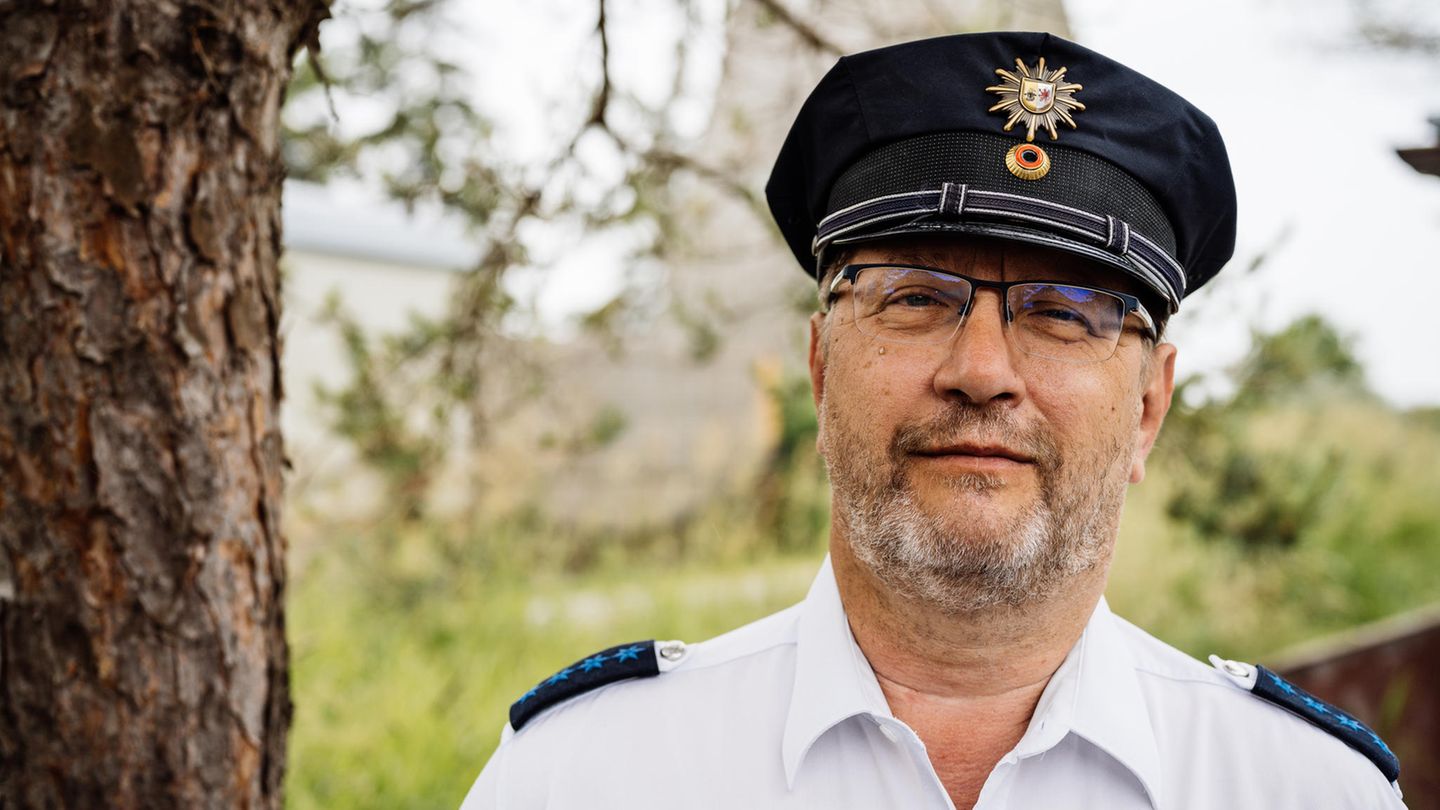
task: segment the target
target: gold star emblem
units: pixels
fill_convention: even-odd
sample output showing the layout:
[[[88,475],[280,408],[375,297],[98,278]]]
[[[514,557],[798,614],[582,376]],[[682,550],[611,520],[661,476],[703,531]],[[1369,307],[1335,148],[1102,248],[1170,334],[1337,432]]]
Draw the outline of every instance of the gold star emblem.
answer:
[[[1062,82],[1067,68],[1063,67],[1047,72],[1043,56],[1033,74],[1019,57],[1014,61],[1019,74],[997,68],[996,73],[1004,80],[1004,84],[987,87],[986,91],[998,94],[1002,100],[989,108],[989,112],[1003,111],[1010,115],[1003,128],[1007,133],[1018,123],[1024,123],[1027,130],[1026,141],[1033,141],[1036,129],[1041,126],[1047,130],[1052,140],[1058,139],[1056,121],[1063,121],[1073,129],[1076,125],[1070,111],[1083,111],[1086,106],[1073,98],[1074,92],[1083,89],[1081,84]]]

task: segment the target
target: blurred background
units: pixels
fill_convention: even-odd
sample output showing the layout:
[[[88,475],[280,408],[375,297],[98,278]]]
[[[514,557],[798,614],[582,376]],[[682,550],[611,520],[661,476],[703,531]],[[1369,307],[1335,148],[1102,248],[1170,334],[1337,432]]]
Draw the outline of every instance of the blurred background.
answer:
[[[1411,808],[1437,807],[1440,781],[1440,399],[1440,6],[1417,0],[1225,0],[1170,5],[1129,0],[485,0],[370,0],[336,4],[317,58],[302,63],[286,103],[285,424],[289,456],[290,632],[296,708],[287,794],[290,807],[456,807],[498,741],[509,703],[538,679],[593,650],[638,638],[706,639],[800,599],[824,553],[829,507],[803,356],[814,287],[782,246],[763,205],[762,185],[801,99],[840,54],[924,36],[999,28],[1053,31],[1113,56],[1180,92],[1216,118],[1231,150],[1242,221],[1236,260],[1171,322],[1183,381],[1144,485],[1132,489],[1108,596],[1118,613],[1200,658],[1211,652],[1277,667],[1373,724],[1400,755]]]

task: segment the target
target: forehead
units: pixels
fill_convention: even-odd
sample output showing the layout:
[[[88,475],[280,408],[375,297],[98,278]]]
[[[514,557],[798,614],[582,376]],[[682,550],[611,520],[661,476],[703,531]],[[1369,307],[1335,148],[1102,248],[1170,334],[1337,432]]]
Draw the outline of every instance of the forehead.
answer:
[[[1133,293],[1142,293],[1138,282],[1123,272],[1071,253],[1024,243],[979,237],[946,235],[920,235],[873,241],[851,246],[847,263],[868,263],[891,262],[929,266],[974,277],[996,280],[1015,280],[1028,279],[1060,281]]]

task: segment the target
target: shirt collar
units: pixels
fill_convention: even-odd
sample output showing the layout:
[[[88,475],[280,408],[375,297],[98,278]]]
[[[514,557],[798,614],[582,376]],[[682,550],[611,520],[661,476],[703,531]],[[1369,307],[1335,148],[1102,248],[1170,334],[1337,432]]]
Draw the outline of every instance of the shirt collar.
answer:
[[[1146,789],[1153,806],[1160,795],[1160,760],[1148,711],[1135,672],[1133,656],[1103,596],[1099,601],[1081,637],[1051,679],[1016,750],[1023,758],[1050,749],[1070,731],[1101,749],[1131,771]],[[798,617],[795,677],[782,745],[782,756],[788,785],[793,788],[798,770],[814,742],[836,725],[854,716],[893,717],[871,667],[852,636],[827,555],[806,597]]]
[[[1145,790],[1153,807],[1159,802],[1161,769],[1154,731],[1136,673],[1134,657],[1108,604],[1101,596],[1082,634],[1051,678],[1041,696],[1026,731],[1014,750],[1021,760],[1048,751],[1072,733],[1109,755],[1133,774]]]
[[[804,601],[798,618],[795,677],[782,746],[783,761],[788,785],[793,788],[798,769],[814,742],[827,731],[848,718],[859,715],[891,717],[888,705],[868,661],[854,640],[841,601],[828,554]]]
[[[1145,789],[1152,805],[1157,805],[1161,794],[1161,764],[1153,726],[1136,671],[1135,659],[1118,621],[1102,595],[1080,640],[1070,656],[1078,659],[1078,665],[1069,676],[1076,682],[1071,730],[1108,754],[1133,773]]]

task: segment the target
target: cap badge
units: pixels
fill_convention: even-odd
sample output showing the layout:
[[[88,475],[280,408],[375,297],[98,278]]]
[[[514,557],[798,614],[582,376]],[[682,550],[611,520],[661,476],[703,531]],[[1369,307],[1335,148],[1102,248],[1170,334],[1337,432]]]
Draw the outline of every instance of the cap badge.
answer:
[[[1062,81],[1068,68],[1063,67],[1047,72],[1043,56],[1033,73],[1020,58],[1014,60],[1019,75],[1003,69],[996,69],[996,73],[1004,80],[1004,84],[987,87],[986,91],[998,94],[1001,100],[989,108],[989,112],[1002,111],[1010,115],[1003,128],[1007,133],[1018,123],[1023,123],[1027,129],[1026,140],[1033,141],[1036,129],[1042,127],[1048,132],[1052,140],[1058,139],[1056,121],[1062,121],[1072,128],[1077,128],[1070,111],[1083,111],[1086,106],[1073,98],[1074,92],[1083,89],[1081,85]]]

